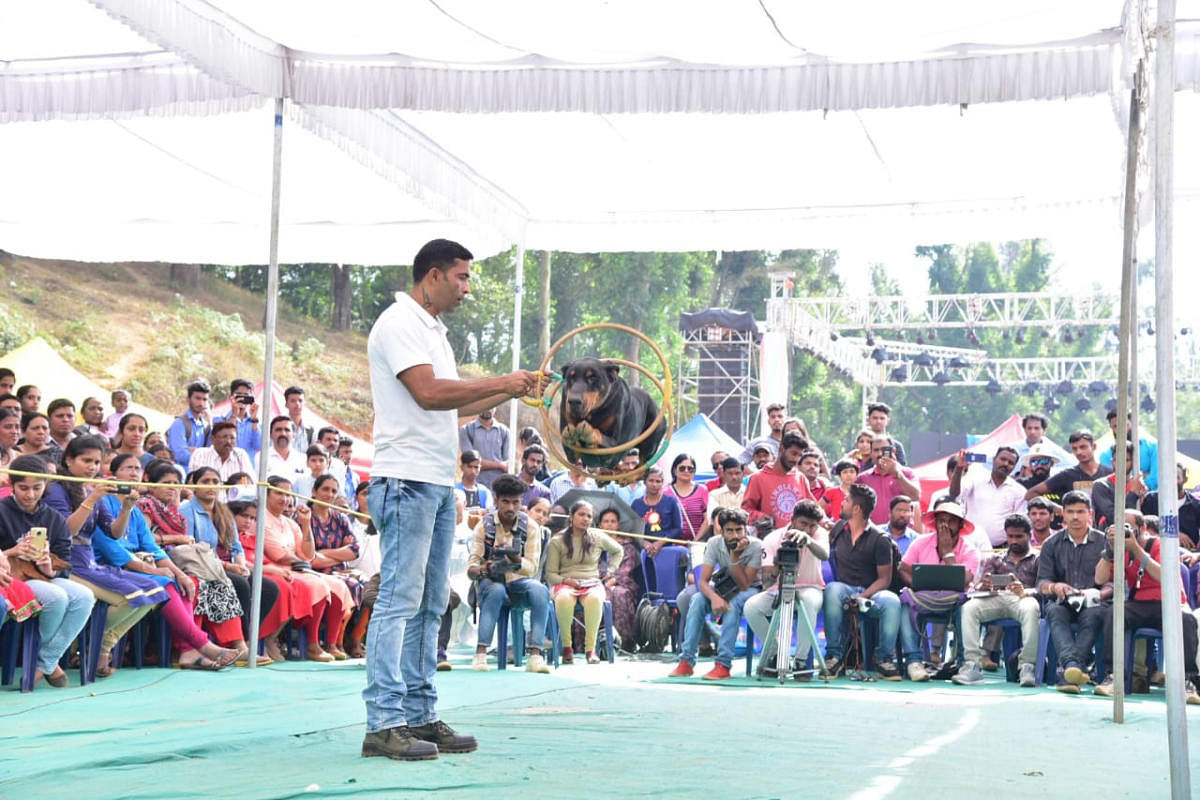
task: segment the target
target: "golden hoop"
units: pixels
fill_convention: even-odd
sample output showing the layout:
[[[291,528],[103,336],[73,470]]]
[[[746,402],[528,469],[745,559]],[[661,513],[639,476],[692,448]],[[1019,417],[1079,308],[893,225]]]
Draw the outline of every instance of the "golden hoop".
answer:
[[[637,370],[646,376],[660,392],[662,400],[656,419],[638,436],[622,445],[604,448],[571,448],[581,455],[610,455],[626,451],[645,441],[665,419],[667,424],[660,456],[674,430],[675,421],[672,405],[672,378],[669,364],[658,345],[642,333],[630,327],[615,323],[594,323],[569,331],[553,344],[545,356],[540,368],[541,374],[551,374],[550,364],[558,349],[569,339],[583,332],[598,329],[608,329],[620,331],[639,338],[649,346],[657,357],[663,369],[664,379],[660,380],[644,366],[624,359],[612,358],[599,359],[604,363],[617,364]],[[541,404],[541,413],[548,437],[554,428],[549,415],[549,410],[555,395],[562,386],[562,381],[556,381]],[[632,477],[637,478],[644,474],[649,465],[643,464],[628,472],[601,475],[588,473],[604,482],[617,481]],[[558,451],[552,447],[547,448],[557,461],[569,468],[577,468],[568,459],[560,443]]]

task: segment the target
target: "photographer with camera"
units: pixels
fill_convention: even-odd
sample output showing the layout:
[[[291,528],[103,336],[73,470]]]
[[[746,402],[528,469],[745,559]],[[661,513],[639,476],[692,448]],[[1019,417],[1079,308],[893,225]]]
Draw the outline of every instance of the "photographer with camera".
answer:
[[[476,526],[468,557],[467,575],[476,582],[475,592],[479,613],[477,649],[471,667],[477,671],[487,671],[487,649],[492,640],[499,615],[507,599],[511,605],[526,601],[531,609],[531,631],[532,641],[526,666],[527,672],[550,673],[541,651],[549,612],[550,596],[547,587],[535,579],[539,563],[542,538],[540,526],[521,510],[521,501],[527,487],[518,477],[505,473],[493,480],[494,510],[488,511]],[[498,658],[506,658],[508,654],[500,652]]]
[[[876,653],[877,672],[884,680],[899,681],[901,677],[894,660],[895,645],[900,625],[901,608],[898,596],[889,589],[893,579],[893,545],[888,535],[869,522],[876,503],[876,494],[869,486],[855,484],[850,487],[844,508],[849,508],[849,518],[836,526],[830,537],[830,558],[835,579],[824,588],[823,609],[827,644],[825,658],[827,675],[836,676],[841,669],[845,644],[844,618],[849,606],[855,607],[859,619],[876,619],[880,621]]]
[[[797,599],[811,626],[815,628],[817,615],[822,608],[825,584],[822,574],[822,562],[829,557],[829,535],[821,525],[825,518],[823,511],[815,501],[801,500],[794,506],[790,527],[772,532],[763,541],[763,585],[772,587],[752,597],[745,604],[743,613],[753,632],[764,643],[760,659],[762,664],[773,664],[776,641],[767,638],[771,618],[780,589],[777,578],[780,570],[775,565],[784,551],[791,550],[798,559],[795,582]],[[797,662],[804,662],[808,656],[811,643],[801,627],[798,632],[796,658]],[[797,676],[797,680],[808,680],[808,672]]]
[[[716,520],[721,534],[709,539],[705,547],[698,586],[699,594],[693,598],[688,610],[681,658],[669,677],[688,677],[692,675],[705,616],[710,613],[714,616],[722,615],[722,624],[716,660],[713,669],[702,677],[706,680],[721,680],[729,678],[740,621],[745,603],[759,592],[759,571],[762,561],[762,542],[747,533],[747,513],[742,509],[726,509],[718,510]],[[719,566],[716,579],[710,582]]]
[[[1159,537],[1147,537],[1141,513],[1130,511],[1126,515],[1134,524],[1127,522],[1122,526],[1125,539],[1125,580],[1131,594],[1124,604],[1125,629],[1130,632],[1140,628],[1163,628],[1160,544]],[[1197,668],[1197,621],[1188,608],[1186,597],[1181,587],[1180,593],[1186,697],[1187,704],[1200,705],[1200,672]],[[1113,691],[1112,661],[1114,610],[1110,605],[1104,620],[1104,650],[1103,663],[1105,678],[1094,690],[1096,695],[1111,696]],[[1105,549],[1095,568],[1095,583],[1105,585],[1112,579],[1115,559],[1114,540],[1119,527],[1114,525],[1107,528]]]
[[[1037,588],[1044,601],[1044,613],[1058,657],[1057,691],[1078,695],[1079,687],[1091,682],[1085,668],[1090,660],[1097,634],[1101,631],[1113,593],[1112,585],[1096,581],[1098,564],[1107,546],[1104,535],[1091,526],[1091,502],[1087,492],[1072,489],[1062,497],[1061,506],[1066,527],[1049,538],[1042,547],[1037,570]],[[1078,633],[1071,633],[1072,623],[1078,623]]]
[[[253,395],[253,384],[246,378],[236,378],[230,383],[230,409],[227,415],[214,417],[214,433],[216,423],[223,421],[233,422],[236,426],[236,446],[244,450],[254,460],[261,449],[261,437],[259,413],[260,409]]]
[[[892,440],[885,435],[875,435],[871,441],[871,459],[874,466],[861,472],[856,479],[857,484],[867,486],[872,489],[876,497],[876,504],[871,516],[871,522],[877,525],[888,525],[891,499],[899,495],[905,495],[911,498],[921,498],[920,480],[913,471],[902,465],[901,457]]]

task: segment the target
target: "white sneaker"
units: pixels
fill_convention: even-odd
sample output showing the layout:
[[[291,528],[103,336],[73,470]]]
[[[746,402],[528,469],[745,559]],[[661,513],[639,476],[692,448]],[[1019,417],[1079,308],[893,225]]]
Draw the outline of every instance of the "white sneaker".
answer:
[[[910,681],[917,682],[927,681],[929,677],[923,663],[917,662],[907,664],[907,674]]]
[[[1033,664],[1024,663],[1019,666],[1019,683],[1021,687],[1032,687],[1036,686],[1036,670]]]
[[[486,653],[477,653],[474,656],[472,663],[472,669],[475,671],[488,671],[489,667]]]
[[[965,661],[958,671],[951,679],[953,683],[960,685],[976,685],[986,682],[980,665],[972,661]]]
[[[544,658],[540,653],[529,655],[525,668],[525,671],[533,673],[549,674],[551,671]]]

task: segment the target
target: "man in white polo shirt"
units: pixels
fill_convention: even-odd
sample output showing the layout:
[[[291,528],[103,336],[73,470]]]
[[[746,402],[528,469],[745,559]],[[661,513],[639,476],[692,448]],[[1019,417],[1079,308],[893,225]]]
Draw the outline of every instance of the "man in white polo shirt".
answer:
[[[367,342],[375,417],[374,434],[375,454],[368,497],[369,511],[381,540],[381,583],[368,633],[367,686],[362,695],[367,708],[367,730],[361,754],[411,761],[437,758],[439,753],[471,752],[477,748],[475,737],[459,735],[437,717],[434,683],[438,629],[449,600],[448,568],[456,517],[454,489],[458,445],[457,416],[470,416],[507,399],[538,392],[541,380],[533,373],[520,370],[503,376],[467,381],[459,380],[451,347],[440,314],[454,311],[468,294],[472,254],[460,244],[439,238],[424,245],[414,259],[412,291],[395,295],[397,300],[378,317]]]

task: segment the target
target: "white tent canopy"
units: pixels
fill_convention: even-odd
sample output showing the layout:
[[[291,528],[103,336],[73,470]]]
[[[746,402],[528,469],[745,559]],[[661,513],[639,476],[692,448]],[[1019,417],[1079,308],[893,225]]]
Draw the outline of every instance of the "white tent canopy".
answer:
[[[249,263],[265,260],[270,180],[271,97],[287,98],[280,260],[396,264],[433,236],[459,237],[482,256],[521,240],[532,248],[574,250],[763,248],[837,245],[858,239],[1014,238],[1084,227],[1118,236],[1123,140],[1119,118],[1130,49],[1122,30],[1122,2],[928,3],[917,14],[893,3],[829,4],[694,2],[367,2],[337,3],[217,0],[10,0],[0,8],[0,122],[0,149],[9,154],[0,204],[0,247],[47,257]],[[1178,86],[1200,88],[1200,27],[1179,25]],[[1200,167],[1185,150],[1177,168],[1177,195],[1185,204],[1200,194]],[[1193,141],[1200,132],[1200,106],[1190,94],[1177,108],[1178,141]]]

